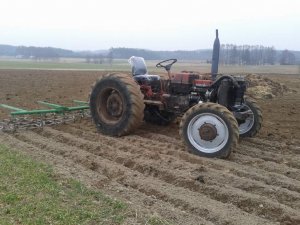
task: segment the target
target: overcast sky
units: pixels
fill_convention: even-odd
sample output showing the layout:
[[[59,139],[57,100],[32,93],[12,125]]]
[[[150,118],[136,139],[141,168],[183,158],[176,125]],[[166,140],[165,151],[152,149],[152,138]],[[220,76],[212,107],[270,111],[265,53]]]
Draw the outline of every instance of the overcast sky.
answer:
[[[273,46],[277,49],[283,49],[300,50],[300,0],[185,0],[108,0],[104,1],[100,0],[0,0],[0,44],[44,46],[50,46],[78,50],[88,50],[107,49],[111,47],[126,47],[143,48],[155,50],[188,50],[212,48],[216,28],[218,28],[221,43],[245,44],[255,45],[260,44],[267,46]]]

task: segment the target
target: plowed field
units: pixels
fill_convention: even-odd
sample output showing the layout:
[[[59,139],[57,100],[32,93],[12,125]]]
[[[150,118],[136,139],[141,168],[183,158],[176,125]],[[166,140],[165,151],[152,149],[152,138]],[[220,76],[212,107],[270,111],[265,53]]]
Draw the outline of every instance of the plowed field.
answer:
[[[271,79],[283,83],[293,91],[274,98],[257,100],[264,113],[263,128],[257,137],[240,139],[239,147],[228,160],[200,158],[187,152],[179,137],[178,124],[174,123],[167,127],[161,127],[144,123],[134,134],[119,138],[114,138],[98,134],[91,120],[85,119],[71,124],[46,127],[42,130],[21,131],[14,134],[0,133],[0,141],[37,159],[53,165],[57,172],[63,176],[76,178],[88,185],[101,190],[107,194],[127,201],[137,216],[127,223],[131,224],[138,220],[139,214],[152,214],[164,218],[172,224],[238,224],[300,224],[300,75],[267,75]],[[1,70],[0,75],[0,102],[21,107],[36,108],[35,100],[46,100],[55,103],[71,103],[71,99],[87,100],[91,85],[101,73],[93,72],[58,71],[33,71]],[[7,111],[1,110],[0,118],[4,119]]]

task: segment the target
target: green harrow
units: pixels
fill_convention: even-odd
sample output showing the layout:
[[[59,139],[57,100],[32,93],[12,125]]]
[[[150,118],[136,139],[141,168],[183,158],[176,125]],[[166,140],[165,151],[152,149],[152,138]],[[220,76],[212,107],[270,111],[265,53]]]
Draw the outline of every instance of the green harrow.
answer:
[[[0,121],[0,131],[14,131],[18,129],[24,129],[41,127],[58,124],[64,123],[72,121],[75,121],[76,118],[81,118],[89,116],[89,112],[87,111],[89,108],[89,103],[83,101],[73,100],[75,106],[68,107],[43,101],[39,101],[36,103],[49,107],[49,109],[45,109],[27,110],[4,104],[0,104],[0,107],[10,110],[11,119]]]

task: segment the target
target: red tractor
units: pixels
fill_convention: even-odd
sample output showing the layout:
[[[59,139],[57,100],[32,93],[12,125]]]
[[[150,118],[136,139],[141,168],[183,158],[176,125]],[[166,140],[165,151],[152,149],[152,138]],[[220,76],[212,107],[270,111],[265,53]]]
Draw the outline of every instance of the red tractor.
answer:
[[[246,89],[246,83],[243,77],[221,76],[216,80],[217,66],[219,47],[217,35],[214,47],[212,71],[211,79],[206,79],[198,73],[190,71],[185,71],[175,74],[171,74],[171,67],[178,60],[170,59],[157,63],[156,67],[166,69],[169,79],[163,79],[157,75],[149,75],[143,57],[131,57],[129,61],[132,67],[132,75],[115,73],[101,77],[93,87],[90,98],[90,108],[92,117],[99,131],[104,134],[114,136],[120,136],[128,134],[138,127],[144,119],[144,121],[160,125],[166,125],[174,121],[177,117],[181,117],[179,132],[189,151],[201,156],[227,158],[237,145],[239,136],[246,137],[252,137],[261,129],[262,117],[261,111],[256,103],[244,97]]]

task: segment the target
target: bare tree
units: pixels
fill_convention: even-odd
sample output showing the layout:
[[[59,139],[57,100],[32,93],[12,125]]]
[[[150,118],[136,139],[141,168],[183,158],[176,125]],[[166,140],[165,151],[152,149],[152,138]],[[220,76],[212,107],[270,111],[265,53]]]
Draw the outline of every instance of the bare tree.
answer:
[[[294,54],[288,50],[284,50],[281,54],[280,59],[280,64],[283,65],[294,65],[296,62],[296,58]]]
[[[247,65],[252,65],[275,64],[276,60],[276,52],[274,48],[275,47],[266,47],[257,45],[255,46],[243,45],[239,46],[231,44],[222,44],[221,46],[220,59],[220,63],[225,64],[229,64],[234,65],[232,64]]]
[[[112,65],[113,59],[113,48],[110,48],[108,53],[107,56],[108,64]]]

